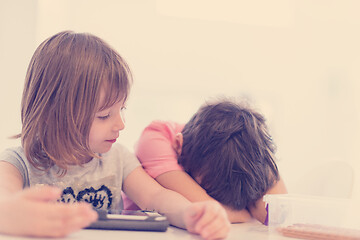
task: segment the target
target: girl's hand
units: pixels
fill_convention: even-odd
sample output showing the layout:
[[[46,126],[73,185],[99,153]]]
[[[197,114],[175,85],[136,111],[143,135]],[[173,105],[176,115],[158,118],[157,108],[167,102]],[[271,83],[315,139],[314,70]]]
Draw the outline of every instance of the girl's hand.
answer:
[[[43,186],[41,187],[29,188],[21,191],[10,196],[4,196],[0,198],[0,232],[11,235],[41,237],[62,237],[87,226],[97,219],[97,215],[90,205],[85,203],[73,204],[68,204],[56,202],[61,193],[59,189],[47,186]]]
[[[214,201],[207,201],[201,202],[192,203],[186,210],[184,214],[184,219],[186,227],[189,232],[195,233],[201,235],[205,239],[217,239],[226,238],[230,230],[230,224],[225,210],[218,202]]]

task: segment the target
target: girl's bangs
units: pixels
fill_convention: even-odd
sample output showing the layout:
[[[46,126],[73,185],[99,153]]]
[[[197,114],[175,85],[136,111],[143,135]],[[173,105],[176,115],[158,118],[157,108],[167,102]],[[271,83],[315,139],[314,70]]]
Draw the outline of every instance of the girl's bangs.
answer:
[[[126,102],[128,96],[130,81],[129,71],[125,68],[119,62],[119,66],[115,66],[104,74],[103,89],[105,93],[105,97],[103,102],[99,109],[101,111],[110,107],[118,102]]]

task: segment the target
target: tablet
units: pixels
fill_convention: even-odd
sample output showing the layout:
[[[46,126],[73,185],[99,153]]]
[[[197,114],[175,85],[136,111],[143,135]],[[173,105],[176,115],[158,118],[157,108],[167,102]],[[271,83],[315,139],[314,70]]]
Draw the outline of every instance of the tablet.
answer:
[[[141,211],[123,210],[116,214],[112,213],[102,210],[97,210],[98,216],[98,220],[86,228],[91,229],[116,230],[125,230],[148,231],[160,231],[165,232],[169,226],[169,222],[165,216],[153,211]]]

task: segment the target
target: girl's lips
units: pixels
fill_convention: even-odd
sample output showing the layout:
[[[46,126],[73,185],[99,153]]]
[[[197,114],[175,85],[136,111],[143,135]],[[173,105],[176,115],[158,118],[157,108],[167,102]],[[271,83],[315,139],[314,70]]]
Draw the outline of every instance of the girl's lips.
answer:
[[[113,140],[106,140],[107,142],[114,143],[116,142],[116,139],[111,139]]]

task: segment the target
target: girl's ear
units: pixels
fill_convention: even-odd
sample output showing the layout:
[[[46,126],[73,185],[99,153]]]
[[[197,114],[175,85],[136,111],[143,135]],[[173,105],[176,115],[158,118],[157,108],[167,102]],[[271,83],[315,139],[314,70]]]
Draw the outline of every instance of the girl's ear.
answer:
[[[179,157],[181,154],[183,142],[183,137],[182,133],[177,133],[175,136],[174,141],[172,145],[173,145],[173,148]]]

